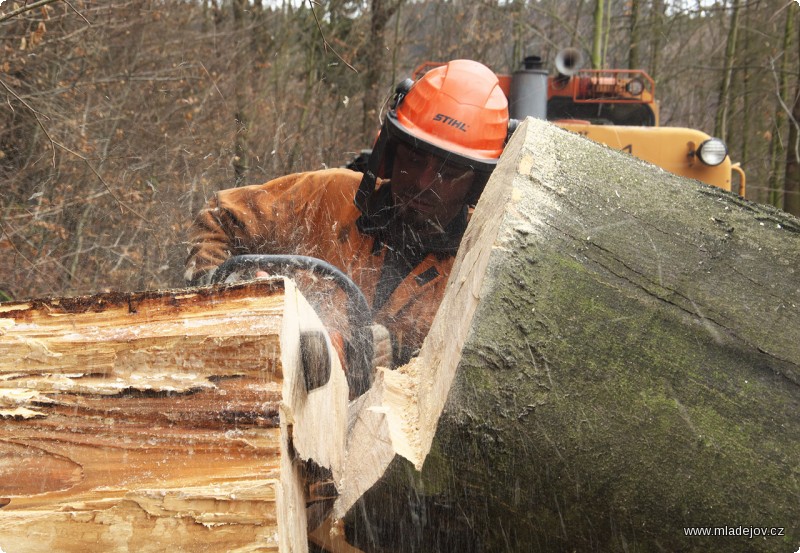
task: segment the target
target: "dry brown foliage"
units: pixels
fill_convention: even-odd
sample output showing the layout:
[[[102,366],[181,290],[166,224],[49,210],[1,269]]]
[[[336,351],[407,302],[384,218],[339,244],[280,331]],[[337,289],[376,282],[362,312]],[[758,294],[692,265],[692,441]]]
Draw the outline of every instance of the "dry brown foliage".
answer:
[[[378,127],[382,106],[395,84],[422,61],[466,57],[476,58],[498,71],[514,70],[522,53],[538,52],[550,61],[562,46],[586,47],[591,41],[591,3],[477,1],[446,3],[435,2],[339,0],[319,3],[224,0],[186,1],[121,0],[55,2],[0,21],[0,295],[0,299],[182,286],[185,233],[193,215],[217,189],[258,182],[289,172],[344,165],[361,148],[368,147]],[[718,6],[706,13],[668,11],[663,2],[647,2],[638,10],[649,45],[662,44],[659,50],[640,48],[645,69],[653,70],[660,86],[663,121],[670,124],[692,126],[711,132],[727,11]],[[787,127],[775,127],[775,78],[762,61],[781,57],[782,13],[790,13],[793,5],[765,15],[758,2],[744,6],[752,47],[741,57],[732,97],[731,128],[747,129],[730,137],[733,159],[742,159],[749,174],[748,188],[757,196],[771,169],[765,159],[770,137],[785,135]],[[607,66],[624,66],[627,59],[629,3],[613,5],[607,38]],[[788,69],[797,74],[795,60]]]

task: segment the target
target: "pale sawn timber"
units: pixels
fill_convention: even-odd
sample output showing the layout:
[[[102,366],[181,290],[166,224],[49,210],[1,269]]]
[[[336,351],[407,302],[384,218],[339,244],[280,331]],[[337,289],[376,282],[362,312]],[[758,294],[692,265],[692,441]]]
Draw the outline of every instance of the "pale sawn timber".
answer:
[[[343,484],[334,512],[352,544],[366,551],[482,551],[796,551],[800,537],[800,221],[784,213],[673,175],[543,122],[529,120],[516,132],[478,205],[461,246],[445,299],[418,358],[396,371],[383,371],[370,391],[353,405]],[[730,528],[731,537],[686,537],[684,527]],[[742,536],[742,528],[756,527],[784,535],[752,538]]]
[[[7,553],[40,552],[307,551],[308,479],[298,446],[324,463],[342,455],[348,387],[335,355],[329,384],[306,394],[299,366],[299,332],[323,328],[317,317],[291,282],[280,279],[193,289],[0,303],[0,548]],[[322,424],[303,423],[306,411],[324,408],[329,420]],[[315,440],[319,430],[327,433],[324,441]],[[325,423],[339,427],[340,438]],[[310,437],[296,423],[309,429]]]

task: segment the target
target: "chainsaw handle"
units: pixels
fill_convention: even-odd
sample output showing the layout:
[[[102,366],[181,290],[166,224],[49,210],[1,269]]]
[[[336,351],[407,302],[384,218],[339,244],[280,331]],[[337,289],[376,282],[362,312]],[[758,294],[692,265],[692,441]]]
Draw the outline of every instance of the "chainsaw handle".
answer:
[[[344,291],[347,297],[347,313],[352,335],[351,346],[344,349],[348,366],[346,372],[351,398],[358,397],[369,389],[372,379],[373,338],[371,327],[371,310],[363,293],[350,277],[334,266],[323,260],[309,256],[273,254],[249,254],[230,257],[217,268],[212,278],[212,283],[221,283],[232,274],[243,269],[255,270],[262,269],[272,274],[291,277],[299,270],[305,270],[329,277]]]

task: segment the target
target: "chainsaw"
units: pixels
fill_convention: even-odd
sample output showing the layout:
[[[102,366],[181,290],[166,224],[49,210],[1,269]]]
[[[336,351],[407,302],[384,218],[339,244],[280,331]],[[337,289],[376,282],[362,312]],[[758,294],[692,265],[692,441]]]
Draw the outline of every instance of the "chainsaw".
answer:
[[[363,292],[344,272],[327,262],[310,256],[292,255],[253,254],[230,257],[217,268],[211,281],[217,284],[242,279],[244,275],[251,275],[260,270],[275,276],[293,277],[299,271],[307,271],[332,280],[347,296],[346,306],[348,322],[350,327],[350,340],[345,342],[344,352],[347,368],[346,373],[351,399],[362,395],[371,386],[375,361],[375,336],[388,342],[388,331],[380,325],[373,325],[371,310]],[[323,333],[315,331],[305,331],[300,334],[300,350],[306,389],[310,391],[324,385],[330,378],[330,358]]]

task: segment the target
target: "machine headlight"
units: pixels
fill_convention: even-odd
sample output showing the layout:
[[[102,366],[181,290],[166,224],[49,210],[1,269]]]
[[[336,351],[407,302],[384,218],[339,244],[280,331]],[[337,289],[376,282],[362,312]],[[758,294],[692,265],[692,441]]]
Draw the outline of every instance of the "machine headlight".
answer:
[[[696,153],[701,162],[710,166],[716,166],[722,163],[728,154],[726,145],[721,139],[715,138],[711,138],[701,143],[697,149]]]
[[[626,86],[627,92],[633,96],[637,96],[641,95],[644,89],[644,83],[639,79],[635,78],[628,82]]]

